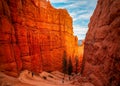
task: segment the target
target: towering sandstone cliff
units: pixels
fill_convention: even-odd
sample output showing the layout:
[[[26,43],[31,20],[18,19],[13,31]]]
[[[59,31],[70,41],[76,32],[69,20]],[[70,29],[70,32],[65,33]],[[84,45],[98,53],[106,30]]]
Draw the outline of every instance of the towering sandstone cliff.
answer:
[[[89,77],[90,81],[96,85],[94,86],[120,86],[120,0],[98,0],[98,3],[93,15],[91,18],[89,26],[89,28],[86,39],[85,40],[85,47],[84,56],[84,60],[83,60],[85,64],[83,65],[85,65],[83,73],[85,75],[88,77]]]
[[[10,75],[17,76],[20,72],[22,70],[26,70],[24,69],[30,70],[34,72],[41,72],[42,70],[47,71],[60,70],[61,72],[62,66],[62,59],[64,49],[67,53],[67,57],[71,56],[72,60],[77,54],[78,50],[77,41],[78,41],[77,37],[73,36],[72,18],[68,14],[67,10],[63,9],[56,9],[51,6],[49,1],[43,0],[0,0],[0,71],[2,71]]]

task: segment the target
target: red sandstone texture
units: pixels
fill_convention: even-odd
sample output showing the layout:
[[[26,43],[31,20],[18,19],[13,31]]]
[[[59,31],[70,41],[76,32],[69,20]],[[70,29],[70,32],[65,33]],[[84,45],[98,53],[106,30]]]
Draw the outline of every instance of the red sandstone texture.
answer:
[[[120,86],[120,0],[98,0],[98,3],[93,15],[90,20],[89,27],[89,28],[86,39],[85,40],[85,47],[84,56],[84,60],[83,60],[85,64],[82,65],[85,65],[84,69],[83,74],[87,76],[91,82],[92,83],[96,85],[94,86]]]
[[[77,45],[78,40],[77,37],[73,36],[72,18],[70,16],[67,11],[68,10],[62,9],[56,9],[51,6],[49,1],[43,0],[0,0],[0,71],[2,71],[8,74],[13,76],[17,76],[20,72],[21,70],[25,70],[26,69],[34,72],[49,71],[57,70],[61,71],[62,69],[62,61],[63,51],[67,51],[67,56],[72,58],[73,60],[75,56],[81,55],[79,54],[78,53],[78,43]]]

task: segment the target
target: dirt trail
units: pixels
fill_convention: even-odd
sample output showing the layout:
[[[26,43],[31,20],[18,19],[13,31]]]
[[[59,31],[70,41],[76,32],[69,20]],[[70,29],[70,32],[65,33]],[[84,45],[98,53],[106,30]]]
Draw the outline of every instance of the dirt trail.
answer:
[[[14,78],[6,75],[2,73],[0,73],[0,86],[95,86],[93,85],[92,84],[87,82],[79,83],[79,78],[76,78],[81,76],[76,75],[72,77],[71,76],[71,80],[69,80],[69,76],[67,74],[65,77],[64,84],[63,82],[63,78],[64,74],[58,71],[55,71],[51,73],[45,72],[41,72],[43,73],[37,74],[37,75],[29,71],[25,70],[26,71],[21,72],[20,76],[18,78]]]

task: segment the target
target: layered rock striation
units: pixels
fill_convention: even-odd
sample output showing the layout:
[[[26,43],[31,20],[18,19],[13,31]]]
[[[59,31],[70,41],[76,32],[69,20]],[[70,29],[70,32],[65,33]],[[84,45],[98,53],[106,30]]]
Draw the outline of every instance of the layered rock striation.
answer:
[[[89,25],[89,29],[85,40],[85,47],[83,64],[84,66],[83,74],[88,77],[91,82],[95,84],[95,86],[119,86],[120,84],[120,0],[98,0],[97,6],[94,12],[92,17],[91,17]]]
[[[56,9],[52,7],[49,1],[43,0],[0,0],[0,71],[2,71],[8,74],[13,76],[17,76],[20,72],[21,70],[25,70],[26,69],[37,73],[43,71],[50,71],[57,70],[62,71],[62,60],[63,52],[66,51],[68,57],[72,57],[73,59],[77,54],[78,56],[78,43],[77,45],[78,39],[73,34],[72,19],[68,13],[67,10],[63,9]]]

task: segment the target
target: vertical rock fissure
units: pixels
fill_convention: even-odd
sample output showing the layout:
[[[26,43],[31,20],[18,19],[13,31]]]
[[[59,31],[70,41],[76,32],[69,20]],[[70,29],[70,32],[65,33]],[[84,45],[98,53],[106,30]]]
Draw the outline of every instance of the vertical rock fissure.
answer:
[[[20,48],[18,40],[18,36],[16,31],[18,30],[14,29],[15,30],[15,34],[16,44],[17,45],[19,50],[20,50]],[[22,67],[20,71],[23,69],[23,62],[21,52],[20,53],[20,59],[22,63]],[[15,24],[13,24],[13,25],[15,29]]]
[[[15,50],[13,49],[14,46],[13,46],[14,42],[12,42],[12,40],[10,40],[11,42],[10,42],[10,45],[11,45],[11,50],[13,51],[11,53],[13,53],[13,58],[14,58],[16,65],[16,68],[17,68],[17,73],[19,73],[19,70],[18,70],[18,63],[17,63],[17,60],[15,56]],[[10,37],[12,39],[12,31],[11,31],[11,34]],[[12,23],[11,23],[12,24]],[[11,30],[12,30],[12,29]]]

